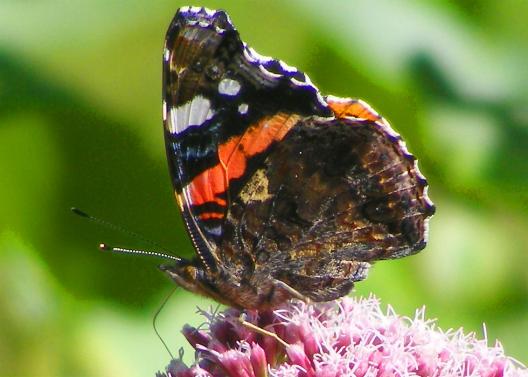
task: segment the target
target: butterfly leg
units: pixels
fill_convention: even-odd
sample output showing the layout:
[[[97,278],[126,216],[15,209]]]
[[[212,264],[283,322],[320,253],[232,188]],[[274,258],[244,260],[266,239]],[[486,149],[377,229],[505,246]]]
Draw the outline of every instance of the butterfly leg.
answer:
[[[291,297],[292,298],[296,298],[304,302],[309,305],[313,303],[313,300],[312,300],[308,297],[302,294],[298,291],[289,285],[282,281],[274,278],[273,283],[275,287],[287,292]]]
[[[286,348],[290,345],[286,342],[275,333],[262,328],[246,320],[247,316],[245,312],[242,312],[239,317],[239,320],[240,324],[248,329],[265,336],[268,336],[274,339],[285,348]]]

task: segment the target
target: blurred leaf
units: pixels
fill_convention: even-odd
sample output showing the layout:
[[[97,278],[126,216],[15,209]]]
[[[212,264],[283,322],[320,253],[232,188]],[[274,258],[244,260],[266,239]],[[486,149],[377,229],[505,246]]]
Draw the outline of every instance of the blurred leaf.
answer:
[[[14,220],[11,224],[24,238],[36,246],[60,281],[71,290],[83,295],[100,295],[125,298],[129,301],[157,292],[163,281],[160,273],[153,267],[154,262],[130,258],[112,257],[98,253],[96,246],[103,238],[102,229],[95,233],[94,227],[71,214],[69,208],[74,205],[109,219],[112,214],[118,214],[117,219],[128,219],[124,226],[136,227],[163,243],[174,245],[189,245],[178,222],[179,218],[172,196],[166,166],[153,162],[127,124],[93,107],[76,94],[35,75],[36,70],[9,54],[0,51],[0,81],[8,94],[0,99],[0,117],[8,149],[2,150],[10,154],[9,159],[17,162],[13,184],[26,192],[12,191],[10,205],[2,209],[4,219]],[[121,279],[114,279],[114,272],[127,268]],[[142,287],[135,285],[138,275],[144,278]],[[114,238],[122,241],[126,236],[113,234]],[[105,231],[104,240],[113,241]],[[145,222],[149,216],[159,220]],[[191,246],[186,246],[187,252],[191,252]],[[160,186],[154,182],[166,182]]]

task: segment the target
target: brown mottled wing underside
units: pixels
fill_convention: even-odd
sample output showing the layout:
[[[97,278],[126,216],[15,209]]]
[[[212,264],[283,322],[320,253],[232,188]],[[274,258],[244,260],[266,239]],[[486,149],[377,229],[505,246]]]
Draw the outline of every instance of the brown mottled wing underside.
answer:
[[[196,7],[182,7],[176,14],[168,29],[163,56],[163,113],[167,155],[176,197],[197,253],[194,260],[183,260],[162,269],[180,286],[236,307],[257,309],[272,308],[291,298],[310,298],[316,301],[332,300],[348,293],[354,282],[364,278],[371,261],[402,257],[421,250],[425,245],[427,218],[435,211],[426,194],[426,182],[400,138],[376,112],[361,100],[329,96],[323,97],[305,74],[281,61],[261,55],[244,43],[225,12]]]
[[[270,276],[289,285],[303,295],[318,301],[334,299],[348,293],[354,282],[364,278],[370,262],[381,259],[399,258],[419,251],[425,247],[427,220],[434,210],[425,193],[426,182],[416,167],[414,159],[402,145],[397,134],[390,134],[383,122],[346,118],[329,121],[308,118],[296,125],[281,143],[277,144],[237,197],[232,202],[225,225],[224,241],[222,245],[224,262],[229,274],[237,275],[242,283],[247,280],[256,286],[265,285]]]

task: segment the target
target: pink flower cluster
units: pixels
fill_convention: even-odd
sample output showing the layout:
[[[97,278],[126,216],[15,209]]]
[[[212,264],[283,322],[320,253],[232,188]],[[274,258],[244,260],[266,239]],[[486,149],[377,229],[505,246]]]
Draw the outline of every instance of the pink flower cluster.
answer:
[[[274,311],[247,312],[245,320],[257,326],[264,331],[243,325],[240,318],[241,311],[230,309],[216,315],[205,313],[209,324],[208,332],[187,326],[182,331],[197,353],[197,363],[189,368],[180,360],[173,360],[166,370],[166,376],[173,377],[223,376],[238,377],[294,376],[321,377],[348,376],[363,377],[449,376],[528,377],[528,370],[517,362],[505,356],[500,344],[489,347],[486,339],[480,340],[473,334],[464,334],[462,330],[444,332],[436,327],[434,321],[424,319],[424,310],[418,310],[414,318],[407,318],[396,315],[391,307],[383,311],[377,298],[355,299],[346,297],[334,302],[309,305],[299,302],[289,303]]]

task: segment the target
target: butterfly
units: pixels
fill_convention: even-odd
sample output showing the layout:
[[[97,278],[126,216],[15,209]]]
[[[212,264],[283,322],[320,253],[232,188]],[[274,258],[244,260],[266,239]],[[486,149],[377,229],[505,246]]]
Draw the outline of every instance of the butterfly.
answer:
[[[161,269],[176,283],[187,290],[201,294],[233,307],[253,309],[273,308],[292,298],[316,301],[329,301],[348,294],[355,282],[365,278],[371,264],[378,260],[400,258],[421,251],[426,246],[428,221],[436,209],[427,195],[427,182],[401,138],[379,114],[362,100],[322,95],[305,73],[279,60],[263,56],[244,43],[226,12],[197,7],[183,7],[178,10],[167,31],[163,54],[163,117],[166,151],[175,197],[197,256],[191,260],[181,259]]]

